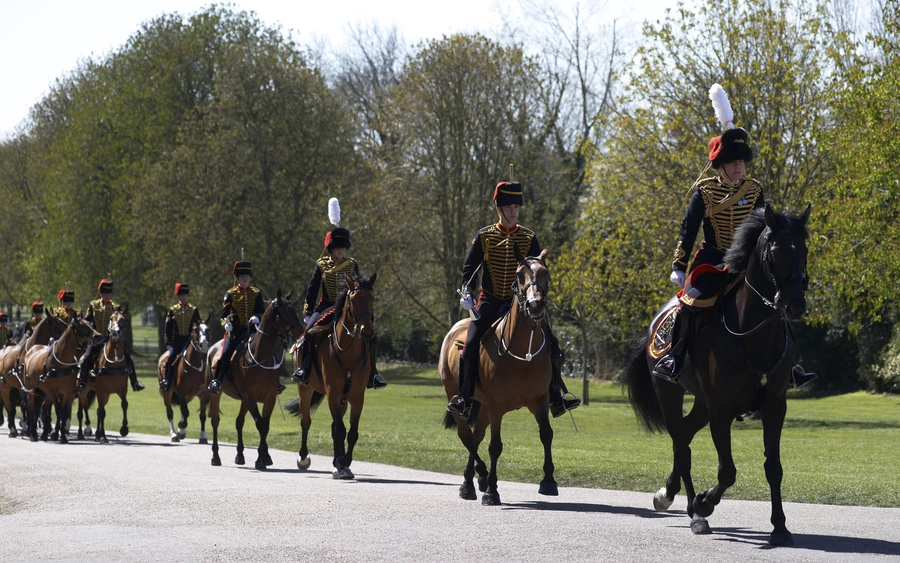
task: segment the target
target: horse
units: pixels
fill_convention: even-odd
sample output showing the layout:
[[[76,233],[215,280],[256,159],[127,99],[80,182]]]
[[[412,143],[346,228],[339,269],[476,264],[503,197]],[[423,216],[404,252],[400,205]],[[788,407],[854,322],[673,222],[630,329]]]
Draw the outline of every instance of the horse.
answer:
[[[53,339],[58,339],[65,331],[68,325],[51,311],[50,310],[36,326],[30,337],[12,346],[6,346],[0,350],[0,400],[6,408],[10,438],[15,438],[18,434],[15,424],[15,405],[21,402],[24,413],[27,407],[22,382],[22,372],[26,353],[35,346],[46,345]]]
[[[231,361],[233,378],[222,380],[222,392],[242,402],[236,421],[236,427],[238,440],[235,464],[244,465],[243,423],[248,409],[260,435],[260,440],[255,468],[264,471],[272,462],[268,450],[267,437],[279,383],[279,374],[284,355],[277,361],[275,354],[276,343],[285,331],[290,333],[292,338],[294,332],[300,330],[302,322],[290,300],[292,292],[284,296],[279,288],[276,298],[269,303],[255,331],[251,336],[247,344],[238,348],[232,356],[224,361]],[[212,466],[221,466],[218,450],[218,428],[220,417],[219,406],[222,394],[210,396],[210,415],[213,431]],[[212,380],[224,342],[220,339],[207,353],[206,384]],[[258,410],[257,402],[263,403],[262,413]]]
[[[733,243],[724,257],[728,272],[743,274],[743,281],[737,289],[720,296],[709,322],[688,342],[688,356],[677,383],[651,376],[654,359],[647,353],[652,333],[634,354],[624,376],[624,389],[640,423],[651,432],[667,431],[673,442],[674,464],[665,486],[654,495],[654,508],[660,512],[669,509],[684,480],[692,532],[696,534],[712,533],[707,520],[729,487],[736,482],[736,470],[731,453],[731,423],[749,410],[757,411],[762,419],[765,456],[764,468],[771,494],[771,521],[773,529],[768,541],[773,546],[793,545],[782,505],[781,487],[783,472],[780,456],[780,439],[786,413],[786,394],[792,370],[791,351],[793,339],[788,321],[801,318],[806,311],[808,223],[811,207],[801,214],[779,214],[768,205],[763,209],[754,211],[737,230]],[[696,495],[692,482],[690,444],[695,434],[708,423],[718,456],[719,466],[716,485]],[[691,411],[685,416],[682,409],[685,391],[696,397]]]
[[[497,485],[497,462],[502,452],[501,423],[505,413],[526,406],[538,422],[539,435],[544,451],[543,478],[539,486],[539,495],[558,496],[551,450],[553,432],[549,419],[549,387],[552,375],[549,338],[543,327],[549,287],[549,272],[546,264],[547,250],[543,250],[538,257],[524,257],[516,246],[517,269],[514,290],[516,302],[481,340],[478,382],[475,391],[475,401],[468,419],[457,413],[445,412],[444,425],[448,430],[456,425],[459,438],[469,453],[459,496],[466,500],[477,500],[473,479],[478,472],[483,505],[501,505]],[[462,350],[470,322],[468,318],[454,324],[443,340],[439,363],[439,372],[448,400],[458,393],[458,376]],[[488,472],[477,451],[489,424],[491,432],[489,448],[490,468]]]
[[[174,374],[169,391],[160,388],[160,393],[163,399],[170,428],[170,438],[172,442],[178,442],[186,437],[187,419],[189,415],[187,405],[195,396],[200,400],[199,415],[201,428],[199,444],[208,444],[205,429],[206,413],[209,402],[209,393],[206,386],[206,355],[209,350],[207,318],[203,321],[192,325],[190,344],[177,358],[173,366]],[[165,380],[165,371],[169,353],[168,349],[158,359],[158,376],[160,383]],[[173,419],[172,402],[180,406],[181,418],[176,431]]]
[[[354,448],[358,439],[358,428],[364,401],[364,395],[370,378],[371,366],[368,350],[374,336],[374,294],[373,289],[377,273],[367,278],[346,276],[347,289],[338,294],[334,308],[329,315],[332,320],[327,338],[318,338],[314,345],[317,371],[310,378],[308,386],[298,383],[299,399],[288,402],[285,407],[292,415],[301,417],[301,447],[298,453],[297,466],[303,472],[312,464],[308,454],[308,433],[311,423],[311,412],[326,396],[332,417],[334,479],[348,480],[356,478],[350,468]],[[292,349],[295,374],[302,363],[302,348],[298,341]],[[322,323],[322,331],[311,329],[303,338],[316,338],[317,334],[328,332],[328,321]],[[351,408],[349,433],[343,420],[348,404]]]
[[[67,434],[64,430],[65,422],[71,418],[72,403],[76,395],[77,375],[79,363],[79,345],[89,340],[99,343],[102,337],[85,320],[73,318],[59,340],[55,341],[51,345],[34,346],[27,352],[23,374],[23,382],[27,390],[29,421],[27,433],[32,441],[37,441],[37,419],[43,410],[43,431],[40,439],[46,441],[51,430],[49,406],[55,406],[57,418],[57,432],[60,443],[68,443]]]
[[[125,315],[120,307],[111,315],[108,326],[108,339],[98,359],[96,368],[92,370],[85,389],[79,392],[79,409],[77,414],[79,422],[78,438],[82,440],[87,433],[82,431],[82,417],[87,418],[88,408],[93,402],[93,394],[97,398],[97,426],[94,432],[94,440],[103,443],[109,443],[105,430],[106,405],[111,395],[116,394],[120,397],[123,414],[123,420],[119,433],[123,438],[129,434],[127,415],[128,405],[127,396],[129,379],[125,354],[125,334],[124,327]],[[88,429],[90,423],[87,419]]]

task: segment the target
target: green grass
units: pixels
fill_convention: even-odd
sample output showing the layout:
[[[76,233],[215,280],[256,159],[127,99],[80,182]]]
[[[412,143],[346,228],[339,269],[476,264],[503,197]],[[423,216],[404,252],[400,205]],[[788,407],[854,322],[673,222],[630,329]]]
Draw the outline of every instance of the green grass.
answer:
[[[817,398],[789,397],[787,420],[782,439],[783,493],[786,501],[893,507],[900,507],[900,490],[895,485],[900,437],[900,397],[859,393]],[[639,427],[619,385],[611,383],[590,384],[590,403],[574,412],[580,432],[576,433],[568,416],[554,420],[554,460],[559,485],[652,491],[662,486],[671,466],[671,443],[667,436],[646,434]],[[445,431],[440,423],[447,403],[435,368],[385,365],[382,370],[390,385],[385,391],[367,393],[355,459],[461,475],[466,457],[455,431]],[[541,480],[542,450],[533,417],[524,409],[505,416],[503,430],[504,451],[499,464],[500,479],[536,483]],[[759,421],[735,422],[731,436],[738,473],[736,485],[727,492],[726,498],[769,500],[769,492],[763,469],[762,429]],[[129,422],[132,431],[168,436],[163,404],[155,388],[155,358],[135,359],[147,390],[137,394],[129,393]],[[714,484],[718,461],[707,429],[698,434],[692,448],[694,484],[700,491]],[[277,406],[271,423],[270,446],[291,451],[299,450],[299,420],[290,416],[284,421]],[[314,454],[331,455],[330,418],[325,408],[314,414],[308,446]],[[222,402],[223,421],[219,439],[233,443],[236,439],[233,421],[239,407],[236,401],[226,398]],[[188,430],[188,439],[196,439],[199,429],[194,400]],[[245,443],[255,447],[258,437],[250,419],[245,427]],[[208,463],[210,448],[198,445],[197,458]],[[119,427],[117,405],[112,404],[110,429]],[[294,385],[282,395],[283,402],[297,395]],[[482,456],[487,458],[487,444],[482,445]],[[231,453],[225,453],[224,463],[231,462]],[[249,464],[256,458],[253,452],[247,455]],[[136,327],[136,343],[142,327]]]

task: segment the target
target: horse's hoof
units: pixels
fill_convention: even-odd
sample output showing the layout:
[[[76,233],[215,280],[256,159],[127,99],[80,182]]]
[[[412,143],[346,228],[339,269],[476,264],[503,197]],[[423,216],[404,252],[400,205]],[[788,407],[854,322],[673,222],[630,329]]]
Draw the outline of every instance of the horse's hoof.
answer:
[[[297,465],[298,469],[302,471],[307,470],[311,465],[311,458],[307,457],[308,458],[301,458],[298,454]]]
[[[501,505],[499,494],[496,492],[492,493],[485,493],[482,497],[482,505],[489,506],[497,506]]]
[[[556,481],[542,481],[539,486],[539,494],[547,496],[558,496],[558,487]]]
[[[667,492],[665,487],[658,490],[654,496],[653,500],[653,504],[655,511],[659,512],[663,512],[669,509],[672,504],[674,499],[669,499],[667,496]]]
[[[235,458],[234,463],[237,465],[244,465],[245,463],[245,459],[243,455],[244,454],[237,454]]]
[[[214,466],[222,466],[220,458],[218,456],[214,456],[211,461],[211,465]]]
[[[693,534],[698,535],[707,535],[712,533],[711,529],[706,518],[698,516],[694,516],[691,521],[690,527]]]
[[[84,440],[85,438],[85,436],[83,432],[79,432],[77,435],[77,440]]]
[[[778,547],[791,546],[794,544],[792,535],[789,531],[785,530],[784,532],[774,532],[770,535],[769,542],[768,540],[769,545]]]
[[[19,435],[18,434],[15,428],[11,428],[8,435],[9,438],[15,438]]]
[[[180,439],[177,434],[173,434],[170,438],[172,443],[179,443],[180,441]]]
[[[178,431],[176,434],[179,439],[185,439],[186,437],[186,432]]]
[[[61,434],[59,438],[59,443],[62,444],[68,444],[69,442],[68,438],[65,434]]]
[[[103,436],[100,440],[101,443],[108,444],[109,442],[109,441],[106,436]]]
[[[208,444],[208,440],[205,438],[200,438],[198,442],[198,444],[204,445]]]
[[[30,436],[30,441],[33,442],[37,442],[39,441],[37,437],[36,436],[32,436],[31,438]]]
[[[487,477],[479,477],[478,480],[478,484],[479,492],[485,493],[487,491],[488,487],[488,481]]]
[[[120,429],[120,436],[125,437],[129,434],[129,430],[127,426],[122,426]]]
[[[351,480],[355,478],[354,474],[352,472],[349,468],[343,468],[345,469],[335,470],[332,475],[333,479],[340,480]]]
[[[85,436],[89,437],[93,435],[93,432],[91,428],[90,427],[86,427],[84,431],[84,436]]]
[[[40,438],[40,442],[41,441],[47,442],[48,440],[48,435],[44,434],[42,434]]]
[[[258,459],[255,463],[255,468],[258,470],[263,471],[267,469],[267,465],[264,460]]]
[[[459,495],[461,499],[466,500],[477,500],[477,495],[474,489],[474,483],[468,482],[461,485],[459,489]]]
[[[694,499],[692,505],[696,515],[702,518],[707,518],[713,514],[715,506],[707,502],[706,501],[706,493],[699,493]]]
[[[50,440],[53,441],[57,441],[59,438],[59,433],[54,431],[54,432],[50,434]]]

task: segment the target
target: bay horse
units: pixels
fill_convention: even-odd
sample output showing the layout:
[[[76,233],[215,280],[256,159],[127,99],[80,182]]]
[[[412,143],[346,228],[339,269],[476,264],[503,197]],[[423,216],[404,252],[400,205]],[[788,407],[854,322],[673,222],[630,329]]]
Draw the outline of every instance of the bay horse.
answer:
[[[806,310],[807,225],[812,207],[801,214],[779,214],[768,205],[752,213],[739,228],[724,260],[730,273],[743,274],[743,282],[738,289],[719,297],[710,321],[688,342],[688,356],[677,383],[651,376],[655,361],[647,354],[648,340],[636,351],[623,378],[628,397],[640,423],[650,431],[667,431],[673,442],[674,464],[665,486],[654,496],[654,506],[659,512],[669,509],[684,480],[692,532],[696,534],[711,534],[707,520],[727,490],[737,479],[731,448],[731,423],[739,416],[751,410],[758,411],[762,420],[765,457],[764,467],[771,494],[771,521],[773,529],[768,542],[774,546],[793,545],[792,536],[786,526],[781,493],[783,473],[780,455],[780,439],[786,413],[786,393],[791,377],[793,339],[788,321],[801,318]],[[718,456],[717,484],[696,495],[692,481],[690,444],[695,434],[708,423]],[[685,416],[682,409],[685,391],[696,397],[691,411]]]
[[[207,319],[192,325],[190,342],[186,349],[178,356],[173,367],[174,373],[170,389],[166,391],[161,388],[160,393],[163,399],[170,428],[170,438],[172,442],[178,442],[186,437],[187,420],[189,415],[188,404],[195,396],[199,398],[199,416],[201,429],[199,443],[208,444],[205,429],[206,413],[209,402],[209,394],[206,384],[206,373],[207,353],[209,349]],[[169,354],[168,350],[160,356],[158,363],[158,378],[161,384],[165,378],[165,369]],[[176,430],[173,418],[173,403],[180,405],[181,419]]]
[[[67,434],[64,430],[65,424],[71,417],[72,404],[77,392],[76,388],[81,344],[90,340],[99,344],[102,336],[93,329],[89,323],[77,317],[72,319],[62,336],[51,344],[43,346],[34,346],[26,353],[23,382],[28,389],[27,393],[29,417],[27,434],[32,441],[37,441],[37,419],[42,413],[43,431],[40,439],[46,441],[51,431],[50,406],[55,407],[58,424],[57,429],[60,443],[68,443]]]
[[[18,434],[15,424],[15,403],[21,403],[24,414],[27,408],[27,403],[22,385],[22,372],[24,368],[24,363],[26,352],[35,346],[46,345],[53,339],[58,339],[65,331],[69,325],[49,310],[35,327],[31,335],[13,346],[6,346],[0,350],[0,400],[6,408],[10,438],[15,438]]]
[[[222,393],[240,401],[241,407],[235,422],[238,440],[235,464],[244,465],[243,423],[248,409],[260,435],[260,440],[255,468],[264,471],[272,462],[268,451],[267,438],[279,384],[280,369],[284,359],[284,350],[280,359],[276,358],[276,345],[288,332],[293,339],[294,332],[300,330],[302,322],[290,300],[292,292],[284,296],[279,288],[276,298],[270,302],[246,345],[239,347],[229,359],[219,358],[224,341],[220,340],[211,347],[207,355],[206,384],[213,378],[218,361],[231,361],[231,377],[222,380]],[[212,466],[220,466],[218,439],[221,394],[210,396],[209,406],[213,432],[212,459]],[[258,407],[257,402],[263,403],[262,413]]]
[[[469,454],[459,495],[466,500],[477,499],[473,479],[477,471],[479,478],[479,489],[483,492],[482,505],[501,505],[497,485],[497,463],[502,451],[501,424],[504,414],[526,406],[536,419],[544,451],[543,478],[539,486],[538,494],[554,496],[558,494],[551,449],[553,433],[549,418],[549,390],[552,374],[549,340],[544,324],[549,286],[549,273],[546,263],[547,250],[543,250],[538,257],[524,257],[516,246],[516,257],[519,263],[514,284],[515,303],[481,340],[478,380],[475,390],[475,401],[468,419],[457,413],[446,412],[444,418],[444,428],[457,427],[458,436]],[[443,340],[439,362],[439,372],[448,400],[458,393],[458,378],[462,347],[465,342],[470,320],[465,318],[454,325]],[[477,451],[489,425],[492,433],[489,446],[490,468],[487,472]]]
[[[94,432],[94,440],[103,443],[109,443],[105,430],[106,406],[111,395],[115,394],[119,396],[123,413],[123,420],[119,432],[122,437],[127,436],[129,432],[127,416],[128,406],[127,396],[129,379],[127,371],[127,361],[125,355],[125,313],[120,307],[112,313],[108,326],[108,339],[98,358],[96,367],[92,370],[85,389],[79,391],[79,408],[78,413],[79,427],[78,436],[81,440],[84,434],[82,430],[82,416],[87,417],[88,408],[93,401],[90,395],[95,394],[97,402],[97,426]]]
[[[359,276],[346,276],[347,289],[338,294],[334,308],[330,314],[330,330],[328,320],[308,331],[304,338],[314,338],[315,368],[308,385],[298,384],[299,399],[288,402],[285,407],[290,413],[301,418],[301,447],[298,453],[297,467],[301,470],[307,470],[311,463],[308,453],[308,433],[311,423],[311,411],[326,397],[332,420],[334,479],[348,480],[356,478],[350,469],[354,448],[358,440],[358,427],[364,403],[364,396],[370,377],[371,363],[368,351],[374,336],[374,284],[378,273],[366,278]],[[298,370],[302,362],[302,346],[295,345],[293,349],[294,371]],[[343,418],[350,405],[350,427],[348,433]],[[318,334],[326,333],[328,337],[318,338]]]

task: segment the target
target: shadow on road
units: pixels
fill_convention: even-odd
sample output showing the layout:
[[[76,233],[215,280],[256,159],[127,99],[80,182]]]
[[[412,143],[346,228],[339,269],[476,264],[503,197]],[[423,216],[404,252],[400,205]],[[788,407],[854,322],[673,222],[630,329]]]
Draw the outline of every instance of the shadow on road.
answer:
[[[793,549],[804,549],[837,554],[870,555],[897,555],[900,551],[900,543],[870,538],[847,537],[810,534],[793,534],[794,544]],[[715,538],[725,541],[757,545],[763,549],[775,549],[768,545],[769,533],[737,528],[714,528],[713,533]]]
[[[671,512],[657,512],[651,509],[643,508],[612,506],[600,504],[578,503],[562,503],[535,501],[534,502],[514,503],[505,504],[501,507],[506,510],[526,510],[559,511],[589,513],[623,514],[645,518],[686,518],[685,513]]]
[[[366,477],[361,478],[357,474],[357,482],[363,483],[386,484],[400,484],[421,485],[425,485],[445,487],[455,487],[456,485],[449,483],[430,481],[395,479],[372,478]]]

